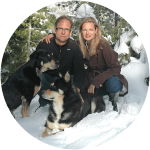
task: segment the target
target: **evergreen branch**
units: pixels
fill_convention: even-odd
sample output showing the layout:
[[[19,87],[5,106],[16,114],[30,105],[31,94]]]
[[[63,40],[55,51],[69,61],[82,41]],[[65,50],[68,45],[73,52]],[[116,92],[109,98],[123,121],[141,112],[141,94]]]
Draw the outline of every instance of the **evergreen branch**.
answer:
[[[37,45],[37,43],[30,41],[32,44]]]

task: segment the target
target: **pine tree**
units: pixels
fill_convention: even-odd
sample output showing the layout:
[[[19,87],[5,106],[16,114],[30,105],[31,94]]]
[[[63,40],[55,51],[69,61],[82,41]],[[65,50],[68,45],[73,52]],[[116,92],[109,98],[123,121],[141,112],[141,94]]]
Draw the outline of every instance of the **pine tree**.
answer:
[[[2,70],[1,75],[2,82],[9,76],[16,71],[18,67],[25,63],[29,59],[29,55],[34,51],[41,38],[48,34],[49,30],[53,27],[56,19],[54,15],[49,14],[47,7],[44,7],[31,15],[22,22],[15,31],[11,37],[6,47],[3,57],[2,62],[2,67],[1,65]]]

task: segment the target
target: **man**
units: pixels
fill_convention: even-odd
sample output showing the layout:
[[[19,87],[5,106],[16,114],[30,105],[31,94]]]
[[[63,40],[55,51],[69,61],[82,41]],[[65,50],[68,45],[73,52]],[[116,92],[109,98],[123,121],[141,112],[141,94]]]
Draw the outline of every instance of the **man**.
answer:
[[[42,74],[41,76],[41,80],[42,86],[40,92],[38,93],[40,97],[39,100],[40,106],[42,107],[49,103],[49,101],[44,99],[41,95],[41,91],[44,90],[48,89],[51,83],[55,81],[55,80],[59,78],[59,73],[61,73],[64,75],[69,69],[70,71],[70,73],[74,75],[74,76],[73,80],[79,92],[82,87],[84,79],[84,65],[83,56],[78,44],[69,38],[70,37],[72,33],[72,29],[71,28],[73,24],[72,20],[65,16],[61,16],[56,20],[54,30],[55,35],[52,39],[51,37],[50,43],[47,44],[45,41],[39,43],[36,49],[36,50],[41,49],[53,50],[53,56],[60,62],[60,66],[58,69],[54,70],[49,70]]]

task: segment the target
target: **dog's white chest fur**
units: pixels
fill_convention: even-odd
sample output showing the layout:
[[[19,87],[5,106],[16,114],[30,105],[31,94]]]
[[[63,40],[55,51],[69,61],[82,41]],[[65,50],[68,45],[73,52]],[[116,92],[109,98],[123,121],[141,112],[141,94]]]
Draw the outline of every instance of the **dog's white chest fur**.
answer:
[[[53,102],[53,107],[55,111],[56,115],[56,119],[54,125],[56,129],[59,129],[59,123],[58,123],[61,117],[61,113],[62,113],[64,109],[63,108],[63,96],[61,96],[56,100],[58,101]]]
[[[57,117],[56,121],[58,121],[61,117],[61,113],[62,113],[64,109],[63,108],[63,100],[59,102],[54,102],[53,105],[53,107],[57,116],[56,119]]]

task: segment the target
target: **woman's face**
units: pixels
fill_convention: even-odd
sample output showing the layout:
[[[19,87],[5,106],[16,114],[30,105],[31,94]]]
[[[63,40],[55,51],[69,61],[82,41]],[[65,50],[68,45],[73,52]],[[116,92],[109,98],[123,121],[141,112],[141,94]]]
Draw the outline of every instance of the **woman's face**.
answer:
[[[81,31],[84,39],[88,41],[92,40],[97,32],[97,27],[95,30],[95,27],[93,23],[91,22],[87,23],[84,23],[82,26],[82,31]]]

